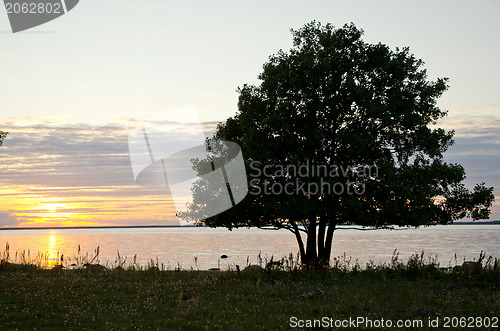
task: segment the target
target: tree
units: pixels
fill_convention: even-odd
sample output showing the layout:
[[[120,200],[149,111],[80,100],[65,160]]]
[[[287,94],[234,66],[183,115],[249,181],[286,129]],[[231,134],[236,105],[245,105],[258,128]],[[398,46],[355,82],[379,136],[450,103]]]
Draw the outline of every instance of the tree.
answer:
[[[437,100],[448,87],[446,78],[428,81],[422,60],[415,58],[407,48],[392,50],[384,44],[368,44],[361,39],[363,32],[351,24],[335,29],[331,24],[323,25],[314,21],[297,30],[293,30],[293,47],[288,52],[280,51],[270,57],[259,77],[260,86],[245,85],[239,89],[238,114],[219,125],[213,141],[233,141],[241,146],[249,179],[249,193],[243,201],[225,212],[204,220],[204,224],[213,227],[255,227],[290,230],[297,239],[302,262],[307,265],[329,264],[334,230],[343,223],[376,228],[399,226],[413,227],[451,223],[466,216],[475,220],[488,218],[489,208],[494,200],[493,190],[480,183],[471,191],[464,187],[465,172],[462,166],[443,162],[443,154],[453,143],[453,131],[447,132],[434,124],[448,113],[436,106]],[[181,217],[194,220],[195,210],[204,209],[203,201],[195,199],[207,184],[201,179],[193,188],[194,201]],[[200,168],[206,160],[195,160],[194,167]]]
[[[3,139],[7,136],[8,132],[6,132],[0,131],[0,146],[4,145],[3,144]]]

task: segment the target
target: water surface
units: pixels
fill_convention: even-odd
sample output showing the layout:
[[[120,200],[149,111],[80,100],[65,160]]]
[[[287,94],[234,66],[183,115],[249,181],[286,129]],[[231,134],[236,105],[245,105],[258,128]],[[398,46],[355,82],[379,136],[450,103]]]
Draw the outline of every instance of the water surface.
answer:
[[[30,250],[31,257],[38,252],[44,252],[52,260],[63,254],[66,260],[77,255],[79,244],[82,256],[87,252],[91,257],[99,246],[99,262],[111,266],[115,265],[118,252],[123,259],[127,257],[127,264],[132,263],[134,255],[138,264],[145,266],[152,259],[167,268],[204,269],[215,267],[225,268],[236,265],[244,266],[248,263],[259,263],[259,252],[263,259],[278,258],[291,254],[297,254],[298,250],[294,235],[285,230],[236,229],[232,231],[222,228],[215,229],[203,227],[171,227],[167,228],[118,228],[96,229],[74,229],[4,230],[0,231],[0,252],[9,242],[11,258],[15,256],[15,251]],[[450,225],[416,229],[360,231],[354,230],[336,230],[332,252],[332,257],[347,258],[364,266],[368,261],[381,262],[389,262],[395,250],[399,251],[400,259],[407,259],[410,255],[424,251],[426,256],[436,257],[441,266],[460,264],[465,260],[477,259],[481,251],[486,252],[487,256],[500,257],[500,225]],[[220,259],[222,254],[229,255],[227,259]]]

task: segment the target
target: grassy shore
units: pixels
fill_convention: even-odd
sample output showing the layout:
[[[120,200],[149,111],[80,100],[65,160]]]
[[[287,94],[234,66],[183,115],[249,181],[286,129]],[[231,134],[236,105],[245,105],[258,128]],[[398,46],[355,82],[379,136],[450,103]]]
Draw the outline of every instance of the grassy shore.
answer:
[[[14,264],[4,260],[0,264],[0,329],[5,330],[18,329],[61,330],[66,329],[115,330],[154,329],[164,330],[195,329],[226,330],[289,329],[298,324],[330,319],[330,323],[362,317],[376,323],[391,321],[422,321],[422,329],[429,329],[429,319],[438,320],[441,329],[447,317],[484,318],[497,319],[500,314],[500,273],[498,261],[491,259],[457,271],[441,270],[433,263],[424,261],[423,256],[416,255],[404,263],[396,261],[383,265],[373,265],[362,268],[338,264],[331,268],[317,271],[271,265],[264,269],[248,270],[206,271],[160,270],[153,266],[149,268],[125,268],[105,269],[99,267],[69,270],[58,267],[51,269],[41,269],[29,264]],[[372,329],[366,323],[357,325],[351,329]]]

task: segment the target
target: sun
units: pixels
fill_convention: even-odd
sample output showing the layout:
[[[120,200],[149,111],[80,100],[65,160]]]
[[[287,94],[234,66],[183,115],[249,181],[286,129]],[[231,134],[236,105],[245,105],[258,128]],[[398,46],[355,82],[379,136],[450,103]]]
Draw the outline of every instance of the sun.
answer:
[[[43,208],[50,212],[55,212],[59,209],[67,207],[66,206],[66,204],[62,203],[48,203],[43,205]]]

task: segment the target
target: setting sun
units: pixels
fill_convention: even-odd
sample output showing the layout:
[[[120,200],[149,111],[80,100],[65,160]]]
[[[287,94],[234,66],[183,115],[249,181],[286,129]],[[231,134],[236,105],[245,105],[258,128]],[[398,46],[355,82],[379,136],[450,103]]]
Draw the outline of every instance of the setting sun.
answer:
[[[66,204],[62,203],[50,203],[48,204],[44,204],[41,209],[45,209],[51,212],[55,212],[59,209],[66,208],[70,208],[72,207],[68,207]]]

